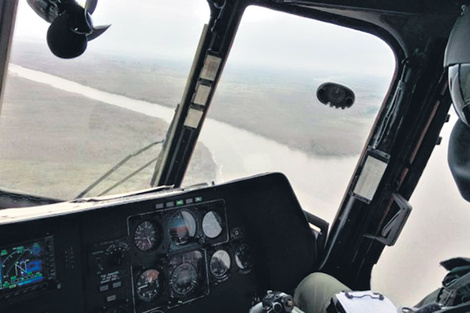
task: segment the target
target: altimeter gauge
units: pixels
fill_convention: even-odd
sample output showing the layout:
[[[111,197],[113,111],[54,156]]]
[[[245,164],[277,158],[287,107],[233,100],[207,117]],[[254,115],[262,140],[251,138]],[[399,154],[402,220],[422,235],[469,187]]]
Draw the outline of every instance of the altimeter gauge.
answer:
[[[151,301],[157,298],[160,294],[161,279],[161,275],[159,271],[155,269],[149,269],[140,274],[136,282],[136,292],[140,299],[147,302]]]

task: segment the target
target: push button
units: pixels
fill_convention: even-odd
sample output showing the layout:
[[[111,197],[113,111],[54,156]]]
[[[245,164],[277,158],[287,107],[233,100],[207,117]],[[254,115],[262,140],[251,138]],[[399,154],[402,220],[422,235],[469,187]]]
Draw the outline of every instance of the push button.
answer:
[[[109,286],[107,283],[106,285],[102,285],[99,287],[99,291],[102,292],[108,291],[109,290]]]

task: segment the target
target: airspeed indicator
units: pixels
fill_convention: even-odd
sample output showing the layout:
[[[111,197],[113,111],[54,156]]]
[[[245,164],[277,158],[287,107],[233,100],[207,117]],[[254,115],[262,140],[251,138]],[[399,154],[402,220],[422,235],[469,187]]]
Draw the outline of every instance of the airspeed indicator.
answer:
[[[141,251],[148,251],[154,248],[158,247],[162,240],[162,233],[158,226],[154,222],[146,220],[140,223],[136,228],[134,235],[134,242],[137,248]]]

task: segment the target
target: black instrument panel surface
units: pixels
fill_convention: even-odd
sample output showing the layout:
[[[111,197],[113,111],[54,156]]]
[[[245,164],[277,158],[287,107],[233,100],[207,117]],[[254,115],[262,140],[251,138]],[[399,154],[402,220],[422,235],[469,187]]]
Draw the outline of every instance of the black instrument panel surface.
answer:
[[[125,312],[130,313],[159,312],[247,312],[255,299],[269,289],[291,292],[302,278],[315,269],[315,241],[297,200],[286,178],[281,174],[267,174],[220,185],[194,190],[148,195],[99,203],[96,209],[0,226],[0,310],[7,309],[11,312]],[[19,278],[23,285],[11,286]],[[18,274],[11,268],[18,268]]]

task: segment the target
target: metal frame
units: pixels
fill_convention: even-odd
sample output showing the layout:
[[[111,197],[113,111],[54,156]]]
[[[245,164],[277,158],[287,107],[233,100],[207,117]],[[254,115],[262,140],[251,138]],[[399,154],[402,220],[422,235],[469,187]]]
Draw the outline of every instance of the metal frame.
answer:
[[[18,0],[1,0],[0,3],[0,113],[2,107],[4,91],[6,76],[7,76],[8,66],[10,51],[14,28],[18,4]]]

